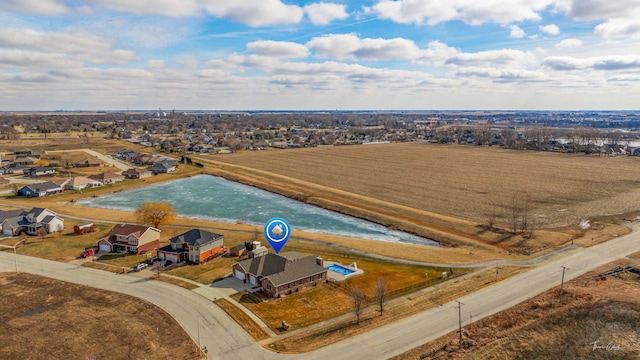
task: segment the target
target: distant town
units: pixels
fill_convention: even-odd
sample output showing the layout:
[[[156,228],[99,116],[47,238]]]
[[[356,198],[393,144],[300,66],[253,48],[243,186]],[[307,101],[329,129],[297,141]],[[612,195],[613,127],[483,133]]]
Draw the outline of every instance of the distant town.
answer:
[[[273,112],[225,112],[167,111],[160,110],[149,112],[100,112],[0,113],[0,139],[16,139],[22,134],[45,137],[50,133],[67,133],[71,136],[101,136],[113,139],[124,139],[170,153],[210,153],[289,148],[415,141],[449,144],[462,144],[480,146],[495,146],[523,150],[554,151],[607,155],[640,155],[640,112],[632,111],[547,111],[430,111],[381,112],[377,111],[329,112],[295,112],[291,111]]]

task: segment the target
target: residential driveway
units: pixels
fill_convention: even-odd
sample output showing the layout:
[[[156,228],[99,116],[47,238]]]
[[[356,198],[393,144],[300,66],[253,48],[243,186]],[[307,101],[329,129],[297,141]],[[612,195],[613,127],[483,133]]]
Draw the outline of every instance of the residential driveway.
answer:
[[[453,301],[436,308],[429,310],[312,352],[298,355],[277,354],[256,345],[243,330],[219,308],[206,298],[188,290],[161,282],[128,275],[117,275],[93,269],[31,257],[18,256],[18,267],[21,271],[141,297],[159,306],[172,315],[195,340],[200,333],[201,344],[207,346],[211,359],[270,359],[283,357],[301,359],[385,359],[399,354],[457,329],[458,325],[458,315],[457,304]],[[589,248],[577,249],[544,261],[533,269],[458,299],[462,304],[462,319],[469,319],[471,315],[475,321],[508,308],[560,284],[563,266],[567,267],[565,282],[573,279],[591,270],[633,253],[640,251],[640,227],[636,224],[632,233]],[[14,271],[14,260],[12,252],[0,252],[0,271]]]

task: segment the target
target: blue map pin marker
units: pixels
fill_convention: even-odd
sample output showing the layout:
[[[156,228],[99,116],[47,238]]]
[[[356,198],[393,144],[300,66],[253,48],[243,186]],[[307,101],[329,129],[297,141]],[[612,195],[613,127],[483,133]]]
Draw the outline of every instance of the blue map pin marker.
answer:
[[[277,254],[279,253],[289,239],[291,233],[291,229],[289,224],[284,218],[274,217],[267,221],[264,227],[264,235],[266,239]]]

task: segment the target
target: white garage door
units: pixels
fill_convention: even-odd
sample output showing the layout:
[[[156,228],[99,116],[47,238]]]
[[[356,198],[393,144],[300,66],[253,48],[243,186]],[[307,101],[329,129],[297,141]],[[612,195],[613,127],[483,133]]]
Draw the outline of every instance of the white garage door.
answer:
[[[249,279],[250,283],[250,284],[254,285],[258,284],[257,283],[256,277],[250,275]]]
[[[170,261],[175,264],[176,263],[178,263],[178,255],[174,254],[165,254],[165,259]]]
[[[240,280],[244,280],[245,278],[244,272],[243,274],[242,272],[238,270],[234,270],[234,274],[236,278]]]
[[[111,248],[110,250],[110,245],[106,244],[100,244],[99,247],[99,251],[101,251],[110,252]]]

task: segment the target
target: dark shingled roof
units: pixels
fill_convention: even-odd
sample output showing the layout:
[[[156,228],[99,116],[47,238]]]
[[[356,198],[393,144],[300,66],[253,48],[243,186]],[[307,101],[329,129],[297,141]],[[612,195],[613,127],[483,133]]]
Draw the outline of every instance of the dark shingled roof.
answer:
[[[204,230],[196,229],[192,229],[182,234],[177,236],[170,239],[170,244],[176,244],[180,245],[186,243],[190,246],[201,246],[206,245],[213,242],[215,246],[219,246],[223,244],[223,235],[212,233]]]
[[[281,255],[271,254],[241,261],[237,264],[246,272],[255,276],[269,279],[276,286],[283,285],[307,277],[326,272],[326,270],[323,266],[316,264],[316,256],[308,256],[295,252],[288,252]]]

